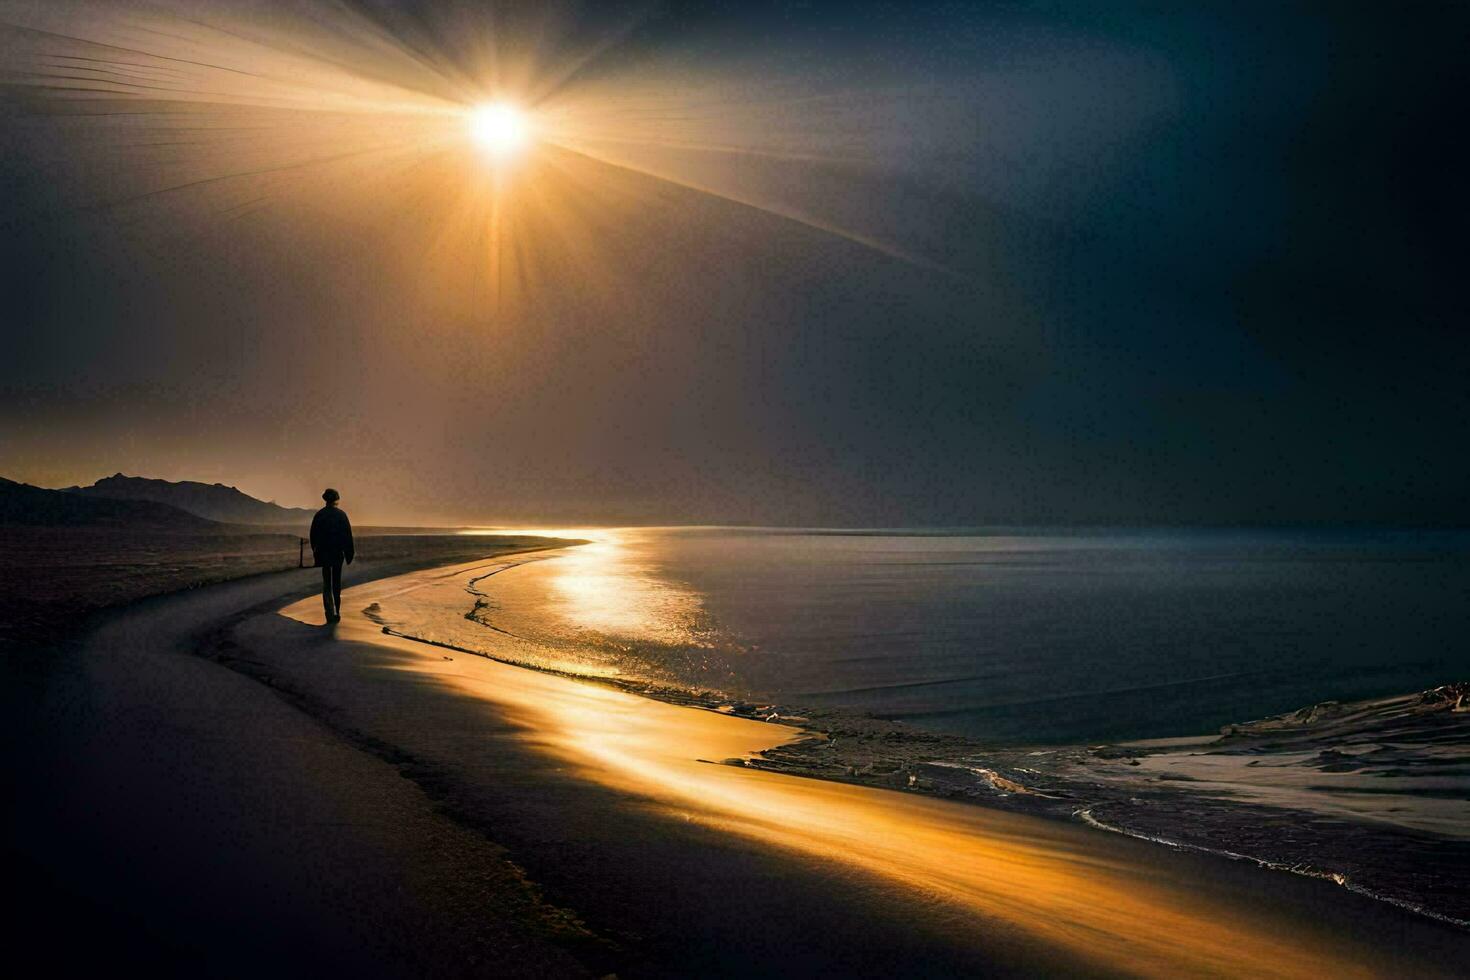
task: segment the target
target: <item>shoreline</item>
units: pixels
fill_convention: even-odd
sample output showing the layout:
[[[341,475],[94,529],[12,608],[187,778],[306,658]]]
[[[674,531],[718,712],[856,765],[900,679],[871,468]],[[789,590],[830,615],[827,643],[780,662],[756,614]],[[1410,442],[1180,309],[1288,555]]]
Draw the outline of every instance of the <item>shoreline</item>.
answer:
[[[757,769],[793,777],[916,794],[978,807],[1030,814],[1053,820],[1078,823],[1094,829],[1170,848],[1251,864],[1264,870],[1325,881],[1368,898],[1455,928],[1470,930],[1470,920],[1352,881],[1345,873],[1313,866],[1303,861],[1282,860],[1106,824],[1091,813],[1100,800],[1084,805],[1081,798],[1059,797],[1046,788],[1036,789],[977,763],[984,761],[1000,766],[994,759],[972,759],[976,766],[953,766],[956,771],[972,773],[974,780],[933,778],[933,767],[954,765],[924,757],[908,759],[887,771],[844,775],[828,770],[829,760],[812,758],[801,750],[830,747],[838,733],[870,739],[875,733],[813,724],[810,714],[782,713],[779,705],[754,706],[751,702],[732,702],[724,697],[649,686],[531,664],[440,641],[418,637],[382,625],[382,635],[485,659],[493,662],[573,681],[600,685],[660,703],[781,726],[800,725],[797,735],[746,758],[698,759],[705,763]],[[909,729],[905,735],[922,745],[961,737]],[[1245,820],[1265,808],[1241,804],[1238,814]],[[966,741],[965,757],[985,751]],[[887,734],[880,718],[876,738]],[[1061,810],[1049,801],[1065,800]],[[1011,754],[1034,748],[1020,745]],[[917,774],[927,770],[929,778]],[[1081,745],[1065,748],[1086,749]]]
[[[1182,850],[1253,864],[1267,870],[1328,881],[1349,891],[1456,928],[1470,929],[1470,901],[1431,903],[1420,893],[1451,888],[1460,871],[1470,872],[1470,850],[1427,881],[1428,869],[1445,861],[1445,850],[1392,826],[1373,832],[1339,823],[1324,833],[1262,837],[1250,827],[1263,819],[1278,825],[1322,820],[1309,790],[1299,791],[1280,802],[1230,798],[1246,787],[1236,784],[1213,796],[1201,796],[1193,776],[1169,774],[1167,787],[1136,769],[1139,757],[1177,747],[1203,753],[1228,735],[1195,735],[1111,745],[987,747],[974,740],[833,709],[789,711],[774,703],[761,704],[712,691],[694,691],[557,668],[400,631],[370,608],[365,613],[388,636],[577,681],[588,682],[658,702],[799,728],[800,734],[748,757],[703,760],[788,775],[897,791],[1055,819]],[[519,567],[519,562],[471,579],[465,589],[476,601],[464,618],[502,633],[483,613],[484,596],[475,585],[484,578]],[[1227,726],[1227,733],[1241,733],[1288,717],[1273,718]],[[1156,808],[1147,814],[1127,805],[1143,796]],[[1346,710],[1413,698],[1408,695],[1347,706]],[[1189,810],[1188,817],[1169,824],[1170,807]],[[1097,809],[1122,810],[1107,821],[1093,813]],[[1337,749],[1325,741],[1313,747],[1332,754]],[[1209,819],[1200,823],[1199,806],[1207,808]],[[1352,733],[1360,742],[1366,732]]]
[[[921,968],[936,973],[1177,972],[1184,958],[1263,974],[1302,975],[1331,962],[1341,972],[1390,974],[1406,963],[1425,975],[1453,975],[1467,948],[1463,934],[1305,879],[1267,884],[1258,870],[1003,810],[690,760],[685,723],[691,715],[742,728],[740,750],[758,751],[779,726],[712,710],[693,712],[623,691],[620,712],[574,711],[613,743],[589,756],[585,742],[549,737],[545,703],[503,690],[488,699],[445,676],[484,663],[525,685],[528,674],[580,695],[600,687],[478,657],[453,659],[419,641],[386,637],[364,618],[361,637],[302,625],[277,614],[292,601],[321,617],[314,576],[294,586],[266,577],[148,599],[110,612],[62,667],[68,691],[78,671],[91,694],[62,698],[69,711],[97,703],[107,710],[82,746],[72,731],[44,756],[83,761],[93,775],[48,790],[82,791],[83,809],[57,823],[44,802],[29,816],[54,836],[85,901],[116,902],[118,910],[178,903],[178,945],[190,955],[244,955],[228,937],[242,928],[259,930],[260,943],[247,955],[268,964],[291,938],[282,923],[311,922],[319,954],[335,949],[372,975],[421,975],[424,954],[474,973],[459,957],[509,928],[524,971],[569,975],[653,965],[654,972],[804,969],[880,975]],[[648,768],[627,767],[630,734],[651,710],[676,712],[680,772],[694,777],[693,798],[650,791]],[[895,802],[908,820],[944,819],[924,835],[920,870],[905,839],[834,844],[848,828],[820,822],[853,801],[892,837]],[[340,920],[339,899],[310,897],[340,878],[420,883],[362,892],[379,913]],[[189,902],[202,874],[233,904],[228,922],[201,921]],[[221,879],[220,827],[239,826],[257,857]],[[124,912],[99,905],[91,918],[111,943],[143,943]],[[356,617],[363,589],[394,590],[394,567],[348,583],[344,605]],[[1357,948],[1351,937],[1387,929],[1397,938],[1386,948]],[[1096,922],[1098,892],[1135,903]],[[310,875],[321,849],[336,856],[326,877]],[[728,812],[709,813],[710,787],[724,789]],[[118,787],[112,774],[123,759],[138,784]],[[1145,933],[1199,930],[1183,945]],[[748,787],[761,789],[771,806],[750,813]],[[172,842],[160,870],[152,841],[159,832]],[[978,839],[991,842],[987,856],[959,861]],[[406,577],[454,574],[437,561]],[[793,827],[783,808],[795,800],[807,815]],[[356,843],[373,826],[392,845]],[[363,961],[363,950],[385,949],[389,959]],[[439,894],[462,896],[448,907],[434,904]],[[464,888],[492,889],[466,900]],[[197,732],[173,748],[175,733]],[[117,838],[129,826],[145,836]]]
[[[363,612],[394,589],[412,589],[412,575],[353,596],[333,641],[382,650],[393,672],[515,717],[540,749],[584,779],[669,806],[729,831],[784,848],[823,855],[986,916],[1000,916],[1009,928],[1047,932],[1051,941],[1064,943],[1076,928],[1088,929],[1093,939],[1070,950],[1103,969],[1138,968],[1139,958],[1157,957],[1152,973],[1181,968],[1183,951],[1150,948],[1119,920],[1100,919],[1076,906],[1077,891],[1102,887],[1106,897],[1089,907],[1116,909],[1132,902],[1130,917],[1157,922],[1203,901],[1196,882],[1185,892],[1132,881],[1124,889],[1087,858],[1085,874],[1056,854],[1110,853],[1109,841],[1127,841],[1069,822],[1045,821],[1027,814],[822,779],[789,780],[788,775],[745,765],[709,765],[732,757],[751,758],[808,737],[802,729],[694,705],[676,705],[564,673],[509,664],[475,651],[466,663],[444,653],[448,645],[395,636]],[[1236,958],[1237,969],[1255,972],[1305,973],[1300,936],[1285,944],[1238,932],[1272,928],[1241,905],[1209,911],[1164,928],[1214,935],[1197,941],[1199,958],[1246,957],[1239,947],[1268,952],[1276,966]],[[999,825],[1011,842],[1062,835],[1059,851],[1028,845],[1021,860],[1033,876],[1019,895],[1013,883],[955,868],[959,856],[993,838]],[[909,848],[901,858],[877,833],[860,834],[851,828],[872,825],[944,846]],[[281,617],[305,627],[321,617],[305,600],[279,610]],[[1140,843],[1149,853],[1143,864],[1184,859],[1176,851]],[[1055,924],[1053,907],[1068,909],[1090,925]],[[431,572],[438,581],[484,568],[463,566]],[[1104,862],[1123,881],[1129,874],[1113,857]],[[834,852],[829,842],[834,835],[847,841],[845,849]],[[1319,957],[1331,946],[1307,943]],[[1389,915],[1407,914],[1373,901]]]

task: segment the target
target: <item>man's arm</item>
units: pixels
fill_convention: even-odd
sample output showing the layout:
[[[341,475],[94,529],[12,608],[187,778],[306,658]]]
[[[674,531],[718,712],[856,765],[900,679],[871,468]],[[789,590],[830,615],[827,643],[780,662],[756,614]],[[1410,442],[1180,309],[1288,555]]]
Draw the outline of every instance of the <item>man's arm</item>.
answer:
[[[347,563],[351,564],[355,554],[353,536],[350,521],[344,513],[342,518],[344,541],[344,545],[343,554]]]

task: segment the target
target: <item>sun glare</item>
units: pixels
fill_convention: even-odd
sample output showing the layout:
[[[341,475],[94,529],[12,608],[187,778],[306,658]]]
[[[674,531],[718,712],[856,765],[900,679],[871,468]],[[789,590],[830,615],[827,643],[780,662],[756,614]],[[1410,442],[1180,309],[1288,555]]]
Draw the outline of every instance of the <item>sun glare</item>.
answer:
[[[476,107],[469,112],[469,131],[472,139],[486,151],[497,158],[511,155],[523,149],[530,140],[530,125],[524,113],[514,105],[503,103],[495,103]]]

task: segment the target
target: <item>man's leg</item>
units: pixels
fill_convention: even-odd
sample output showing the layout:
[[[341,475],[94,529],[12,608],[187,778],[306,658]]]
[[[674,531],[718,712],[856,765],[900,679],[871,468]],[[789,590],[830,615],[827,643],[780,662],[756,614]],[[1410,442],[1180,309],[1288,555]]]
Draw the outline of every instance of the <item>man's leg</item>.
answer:
[[[341,613],[341,599],[343,563],[339,561],[332,566],[332,586],[334,605],[336,611],[336,615],[340,617]]]
[[[334,597],[333,578],[333,565],[325,562],[321,567],[323,579],[323,601],[325,614],[328,621],[332,620],[337,614],[337,610]]]

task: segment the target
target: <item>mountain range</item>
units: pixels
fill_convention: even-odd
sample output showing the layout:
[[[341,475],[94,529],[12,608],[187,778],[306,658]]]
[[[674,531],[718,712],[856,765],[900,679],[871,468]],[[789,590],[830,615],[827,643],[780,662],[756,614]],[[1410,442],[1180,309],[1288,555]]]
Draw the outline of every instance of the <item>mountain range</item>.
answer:
[[[176,482],[125,476],[119,473],[86,487],[73,486],[60,490],[37,487],[0,477],[0,525],[152,528],[185,531],[248,531],[242,525],[278,527],[304,531],[314,512],[306,509],[287,508],[251,497],[233,487],[189,481]]]
[[[147,528],[174,530],[206,531],[219,528],[217,523],[167,504],[145,500],[88,497],[34,486],[0,478],[0,525],[15,525],[57,527],[68,526]]]
[[[171,482],[164,480],[128,476],[118,473],[86,487],[75,486],[66,488],[62,492],[84,497],[115,500],[144,501],[167,505],[196,516],[223,523],[263,525],[308,525],[315,511],[301,508],[288,508],[252,497],[231,486],[190,481]]]

